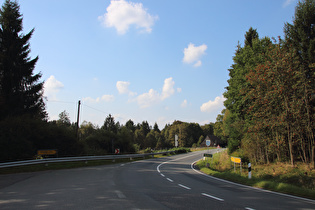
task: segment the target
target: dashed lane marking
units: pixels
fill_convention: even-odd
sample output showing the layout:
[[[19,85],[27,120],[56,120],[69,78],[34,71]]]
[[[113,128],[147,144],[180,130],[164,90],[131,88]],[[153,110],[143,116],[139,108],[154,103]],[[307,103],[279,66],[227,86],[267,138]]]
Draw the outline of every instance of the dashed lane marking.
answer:
[[[118,198],[119,198],[123,199],[127,197],[120,191],[116,190],[115,193],[117,194]]]
[[[219,198],[205,193],[200,193],[203,195],[207,197],[213,198],[213,199],[221,201],[224,201],[224,199]]]
[[[179,186],[188,190],[192,189],[191,188],[181,184],[178,184]]]
[[[172,179],[168,178],[165,179],[169,180],[167,181],[174,182]]]

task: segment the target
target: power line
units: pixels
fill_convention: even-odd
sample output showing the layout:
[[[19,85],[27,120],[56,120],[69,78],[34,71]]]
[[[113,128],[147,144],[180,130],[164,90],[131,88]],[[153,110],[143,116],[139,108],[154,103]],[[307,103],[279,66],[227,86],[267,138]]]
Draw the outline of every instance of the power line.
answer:
[[[108,113],[101,110],[94,108],[85,104],[82,104],[82,105],[94,110],[102,113],[106,114]]]
[[[77,102],[64,101],[52,100],[48,101],[47,99],[47,102],[62,103],[73,104],[75,104]]]

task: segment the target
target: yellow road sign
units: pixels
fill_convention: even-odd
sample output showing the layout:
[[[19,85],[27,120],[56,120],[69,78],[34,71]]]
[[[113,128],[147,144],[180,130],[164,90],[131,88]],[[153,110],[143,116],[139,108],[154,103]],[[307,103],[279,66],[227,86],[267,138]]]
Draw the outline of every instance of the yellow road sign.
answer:
[[[57,150],[38,150],[37,153],[39,155],[56,155],[57,154]]]
[[[241,163],[241,158],[237,157],[231,157],[231,161],[237,163]]]

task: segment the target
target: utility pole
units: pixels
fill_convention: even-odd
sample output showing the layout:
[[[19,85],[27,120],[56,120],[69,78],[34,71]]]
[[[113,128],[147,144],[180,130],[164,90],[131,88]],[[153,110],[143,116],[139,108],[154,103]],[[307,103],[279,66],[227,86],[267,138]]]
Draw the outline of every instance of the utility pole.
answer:
[[[77,118],[76,131],[77,139],[79,139],[79,122],[80,108],[81,103],[79,99],[78,104],[78,111]]]

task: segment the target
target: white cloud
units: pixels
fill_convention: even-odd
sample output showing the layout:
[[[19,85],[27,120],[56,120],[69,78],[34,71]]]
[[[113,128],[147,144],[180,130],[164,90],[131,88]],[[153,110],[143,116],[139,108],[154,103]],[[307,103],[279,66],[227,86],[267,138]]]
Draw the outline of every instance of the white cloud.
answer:
[[[56,94],[64,87],[63,83],[59,81],[52,75],[45,81],[44,86],[44,95],[49,98],[47,99],[53,100],[57,100]]]
[[[102,102],[103,101],[109,102],[114,101],[114,96],[112,95],[103,95],[101,98]]]
[[[209,100],[208,102],[202,104],[202,106],[200,108],[201,111],[204,112],[209,112],[218,111],[218,110],[223,108],[223,103],[226,99],[222,96],[217,96],[219,97],[216,97],[214,101]]]
[[[145,108],[149,107],[158,102],[162,99],[161,98],[158,92],[152,89],[150,89],[148,93],[143,93],[145,94],[140,95],[137,97],[137,101],[141,108]]]
[[[179,93],[183,90],[181,88],[177,88],[177,92]]]
[[[141,108],[146,108],[151,106],[164,100],[174,94],[175,92],[174,88],[175,82],[174,82],[172,77],[171,77],[164,80],[164,84],[162,89],[162,93],[160,94],[156,91],[154,89],[150,89],[148,93],[146,93],[139,95],[136,99]]]
[[[130,82],[122,81],[117,81],[116,86],[117,89],[120,94],[130,94],[128,95],[133,96],[137,94],[137,93],[130,91],[129,88]]]
[[[290,5],[296,1],[294,0],[285,0],[284,4],[283,2],[283,7],[286,7]]]
[[[194,65],[194,67],[198,67],[202,65],[202,63],[199,59]]]
[[[104,95],[100,97],[98,97],[95,99],[90,97],[86,97],[82,99],[84,101],[90,103],[98,103],[102,101],[109,102],[115,101],[114,100],[114,96],[112,95]]]
[[[128,89],[129,84],[130,86],[130,82],[118,81],[117,80],[116,86],[119,93],[122,94],[128,93],[129,90]]]
[[[142,28],[142,32],[150,33],[154,24],[155,20],[157,20],[159,16],[153,16],[147,13],[147,9],[143,7],[142,3],[138,3],[128,2],[124,0],[111,0],[110,5],[106,8],[107,13],[97,18],[102,22],[104,26],[109,27],[115,27],[118,34],[125,34],[131,25],[135,25],[136,28]]]
[[[174,82],[172,77],[165,79],[162,91],[161,100],[163,100],[169,97],[174,94],[175,91],[173,87],[174,87],[175,82]]]
[[[185,99],[181,104],[182,109],[183,108],[187,107],[187,100]]]
[[[194,67],[198,67],[202,65],[201,58],[204,55],[207,48],[207,45],[204,44],[199,46],[195,46],[194,44],[190,43],[187,48],[184,49],[184,55],[183,62],[189,64],[194,63]]]

